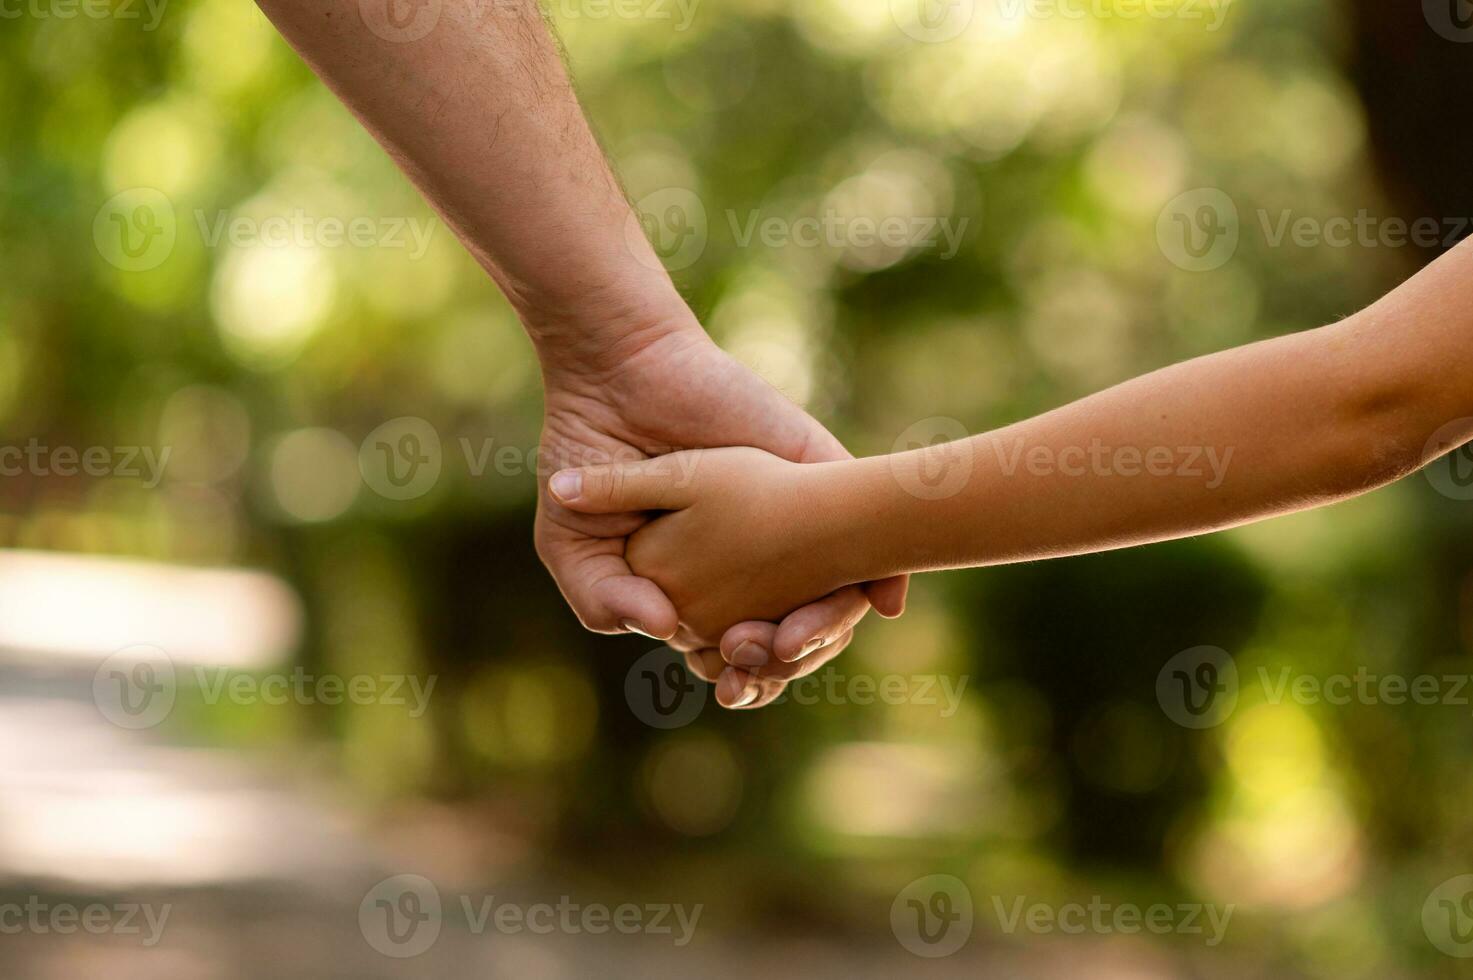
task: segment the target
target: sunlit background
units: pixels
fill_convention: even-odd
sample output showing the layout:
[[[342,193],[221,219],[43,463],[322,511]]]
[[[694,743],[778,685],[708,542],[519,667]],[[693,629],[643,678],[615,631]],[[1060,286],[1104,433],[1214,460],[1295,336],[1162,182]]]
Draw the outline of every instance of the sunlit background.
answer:
[[[755,969],[814,976],[1372,977],[1458,975],[1423,907],[1440,884],[1470,871],[1470,704],[1304,704],[1258,679],[1303,674],[1467,675],[1473,666],[1473,508],[1418,478],[1347,505],[1209,538],[1098,557],[921,578],[902,620],[869,623],[804,699],[735,715],[708,701],[690,723],[662,729],[634,704],[628,672],[651,643],[584,635],[531,551],[540,394],[535,359],[506,303],[372,140],[243,0],[86,7],[36,0],[0,22],[0,446],[33,452],[0,485],[0,902],[171,906],[160,940],[25,929],[0,935],[0,972],[17,977],[735,976]],[[647,201],[677,281],[717,341],[823,420],[857,455],[887,452],[921,419],[985,431],[1169,362],[1344,317],[1414,272],[1439,249],[1275,240],[1279,216],[1451,217],[1473,213],[1466,177],[1468,57],[1419,5],[1300,0],[1181,3],[1198,16],[1130,17],[1142,5],[1008,2],[692,0],[613,5],[551,3],[584,104],[634,201]],[[475,932],[457,910],[460,895],[501,901],[702,904],[696,938]],[[1225,936],[1006,928],[1016,901],[1234,907]],[[413,960],[381,956],[360,927],[360,900],[396,873],[431,879],[448,907],[440,940]],[[1157,696],[1163,664],[1199,645],[1229,651],[1242,688],[1232,712],[1203,729],[1176,724]],[[891,915],[906,886],[928,875],[952,875],[971,897],[972,932],[957,953],[928,959]],[[1237,250],[1206,270],[1162,240],[1163,212],[1184,192],[1217,189],[1237,208]],[[404,701],[236,696],[282,677],[401,679]],[[171,672],[170,704],[154,719],[107,711],[109,668],[137,680]],[[375,470],[378,431],[429,451],[434,470],[407,489]],[[852,229],[898,217],[936,230],[935,242],[869,242]],[[762,235],[804,217],[841,229],[814,241]],[[899,676],[903,696],[864,699],[853,684]]]

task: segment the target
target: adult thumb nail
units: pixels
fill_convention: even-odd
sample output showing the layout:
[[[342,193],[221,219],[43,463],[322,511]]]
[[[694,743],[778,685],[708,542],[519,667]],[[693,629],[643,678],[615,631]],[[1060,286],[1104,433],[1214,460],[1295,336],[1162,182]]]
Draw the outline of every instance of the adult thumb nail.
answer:
[[[583,483],[582,473],[572,470],[564,470],[556,473],[551,477],[550,484],[551,491],[560,501],[567,502],[575,500],[581,495]]]

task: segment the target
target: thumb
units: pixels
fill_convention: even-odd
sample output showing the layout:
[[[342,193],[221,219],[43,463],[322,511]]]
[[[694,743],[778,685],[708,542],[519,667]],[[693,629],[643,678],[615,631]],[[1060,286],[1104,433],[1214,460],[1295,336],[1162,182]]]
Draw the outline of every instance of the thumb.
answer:
[[[909,580],[909,576],[898,576],[869,583],[864,587],[866,595],[875,611],[884,618],[893,619],[902,615],[905,609]]]
[[[639,462],[592,466],[558,471],[549,480],[549,490],[557,501],[570,510],[590,514],[609,514],[649,510],[679,510],[690,505],[693,494],[693,478],[701,453],[696,451],[673,454]]]

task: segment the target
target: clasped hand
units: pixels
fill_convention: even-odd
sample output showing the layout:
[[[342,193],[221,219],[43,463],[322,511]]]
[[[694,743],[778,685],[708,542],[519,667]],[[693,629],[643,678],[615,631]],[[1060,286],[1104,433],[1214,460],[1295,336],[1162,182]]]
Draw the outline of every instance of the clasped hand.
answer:
[[[701,543],[667,546],[664,535],[638,536],[653,516],[645,505],[612,511],[608,503],[590,506],[568,487],[553,489],[542,480],[535,534],[538,552],[585,627],[601,633],[638,632],[665,641],[683,653],[696,676],[717,684],[716,700],[725,707],[758,708],[779,696],[788,681],[817,669],[848,646],[854,627],[871,607],[892,617],[904,610],[905,578],[819,590],[784,606],[785,593],[766,567],[752,567],[736,577],[706,578],[684,574]],[[564,352],[543,358],[546,396],[541,456],[553,469],[576,468],[592,461],[652,457],[673,447],[756,447],[780,462],[817,463],[850,458],[848,453],[822,426],[767,383],[719,349],[689,315],[654,329],[624,334],[619,349]]]

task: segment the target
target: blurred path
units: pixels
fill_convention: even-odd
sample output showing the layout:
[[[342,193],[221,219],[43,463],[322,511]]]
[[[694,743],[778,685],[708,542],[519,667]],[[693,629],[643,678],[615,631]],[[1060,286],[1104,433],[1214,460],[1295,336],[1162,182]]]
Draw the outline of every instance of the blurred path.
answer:
[[[172,744],[151,731],[129,732],[108,722],[91,701],[91,674],[70,663],[62,668],[12,662],[0,666],[0,902],[41,908],[143,905],[163,921],[151,946],[146,916],[137,915],[138,934],[91,935],[79,927],[69,934],[29,927],[0,936],[0,975],[19,980],[335,980],[507,978],[610,978],[787,976],[886,980],[910,974],[938,978],[1101,978],[1113,980],[1242,975],[1203,952],[1190,964],[1170,959],[1142,942],[1043,943],[1039,949],[985,947],[977,937],[957,955],[931,961],[914,957],[884,933],[859,942],[853,937],[738,936],[704,920],[690,946],[677,947],[670,936],[503,933],[493,927],[474,935],[457,897],[446,894],[443,927],[429,948],[415,958],[395,959],[376,952],[360,927],[359,907],[369,890],[399,869],[361,835],[341,809],[238,753]],[[556,900],[568,886],[520,881],[485,884],[477,894],[530,904]]]

